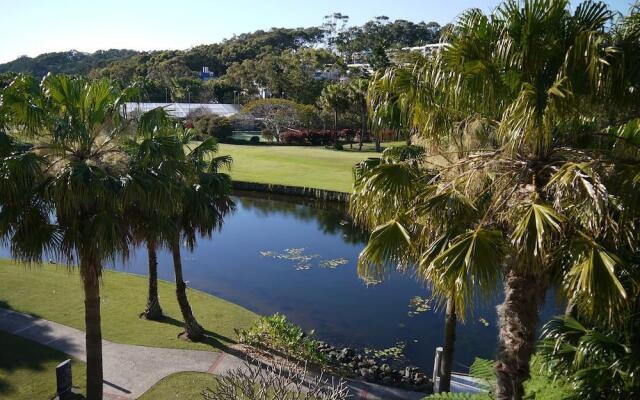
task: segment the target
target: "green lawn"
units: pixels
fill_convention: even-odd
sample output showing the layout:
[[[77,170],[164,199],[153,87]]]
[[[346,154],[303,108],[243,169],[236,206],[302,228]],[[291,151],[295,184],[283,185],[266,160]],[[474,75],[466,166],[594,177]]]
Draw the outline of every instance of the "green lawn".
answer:
[[[55,367],[61,362],[69,358],[69,356],[50,348],[22,338],[0,331],[0,398],[10,400],[50,399],[55,395],[56,389]],[[84,392],[85,384],[85,364],[78,360],[72,360],[73,384],[80,392]]]
[[[214,387],[216,383],[216,377],[210,374],[194,372],[184,372],[171,375],[161,380],[139,398],[139,400],[181,400],[202,399],[202,393],[205,389]]]
[[[232,342],[235,338],[234,328],[246,328],[256,319],[257,315],[237,305],[196,290],[189,290],[188,294],[194,313],[199,321],[208,332],[208,339],[203,343],[193,343],[176,338],[181,331],[181,315],[175,298],[174,285],[164,281],[159,281],[159,293],[162,306],[167,318],[161,322],[148,321],[137,317],[146,305],[146,278],[120,272],[105,271],[102,286],[101,304],[103,337],[107,340],[120,343],[160,347],[202,350],[214,350],[219,349]],[[17,265],[9,260],[0,260],[0,307],[7,308],[34,315],[80,329],[84,329],[84,305],[79,275],[76,269],[56,265],[32,266]]]
[[[344,192],[350,192],[352,188],[352,167],[357,163],[369,157],[380,157],[379,153],[372,152],[344,151],[336,151],[320,147],[290,146],[259,146],[220,144],[220,155],[232,155],[234,161],[231,171],[232,179],[240,181],[265,183],[314,188]]]

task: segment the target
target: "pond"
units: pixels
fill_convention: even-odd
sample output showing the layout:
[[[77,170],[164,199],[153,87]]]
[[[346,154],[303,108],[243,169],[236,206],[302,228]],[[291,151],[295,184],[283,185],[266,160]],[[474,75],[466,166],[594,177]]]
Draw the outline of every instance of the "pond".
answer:
[[[431,371],[435,348],[441,345],[444,328],[444,313],[434,311],[428,302],[429,292],[412,277],[393,272],[381,283],[373,285],[359,279],[356,269],[357,258],[366,241],[366,235],[347,221],[344,212],[318,202],[303,202],[299,199],[267,198],[263,195],[244,195],[234,198],[237,210],[226,219],[223,229],[211,239],[201,239],[193,252],[183,251],[184,274],[189,286],[229,300],[262,315],[282,313],[306,330],[314,330],[317,337],[334,345],[380,350],[404,346],[405,361]],[[478,305],[474,313],[458,331],[455,357],[457,370],[465,370],[475,357],[493,357],[497,340],[495,313],[496,300],[486,305]],[[130,272],[145,274],[147,267],[146,251],[136,251],[126,267]],[[172,260],[168,253],[159,253],[159,274],[162,279],[173,280]]]
[[[391,271],[384,281],[374,284],[361,280],[356,272],[357,257],[366,242],[367,235],[350,223],[344,212],[335,205],[328,205],[321,202],[246,193],[235,197],[236,211],[227,217],[222,230],[209,239],[201,239],[193,252],[182,250],[184,274],[189,286],[223,298],[263,315],[282,313],[306,330],[314,330],[317,337],[336,346],[348,346],[358,349],[402,351],[404,363],[418,366],[429,372],[432,368],[435,348],[442,345],[445,315],[429,301],[429,291],[411,276]],[[497,339],[495,307],[502,297],[498,296],[492,302],[476,304],[474,313],[458,328],[454,370],[465,371],[476,357],[490,357],[494,355]],[[143,275],[147,273],[146,249],[136,249],[126,264],[116,269]],[[173,280],[172,257],[165,251],[159,251],[159,278]],[[543,313],[547,319],[553,312],[553,304],[549,301]],[[0,256],[9,256],[5,248]]]

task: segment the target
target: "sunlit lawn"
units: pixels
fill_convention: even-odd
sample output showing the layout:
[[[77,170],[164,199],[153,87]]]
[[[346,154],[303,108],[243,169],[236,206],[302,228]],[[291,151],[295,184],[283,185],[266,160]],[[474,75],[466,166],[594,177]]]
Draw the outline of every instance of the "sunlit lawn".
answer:
[[[182,340],[177,337],[182,330],[180,322],[181,316],[175,297],[175,287],[171,282],[159,281],[159,294],[162,307],[168,318],[162,322],[152,322],[139,318],[139,314],[145,309],[147,278],[120,272],[105,271],[102,285],[101,302],[102,326],[104,339],[119,343],[160,347],[205,350],[216,350],[225,346],[235,340],[234,328],[246,328],[257,318],[256,314],[232,303],[199,291],[189,289],[188,294],[194,313],[199,321],[212,337],[204,343],[194,343]],[[0,258],[0,307],[8,308],[58,322],[79,329],[84,329],[84,308],[82,288],[77,270],[62,266],[50,265],[25,267]],[[0,352],[4,345],[0,342]]]
[[[338,151],[321,147],[289,146],[257,146],[220,144],[220,154],[231,155],[234,160],[231,172],[232,179],[240,181],[264,183],[313,188],[345,192],[351,192],[353,180],[352,169],[355,164],[369,157],[377,157],[381,155],[372,151]],[[354,150],[358,146],[354,143]]]

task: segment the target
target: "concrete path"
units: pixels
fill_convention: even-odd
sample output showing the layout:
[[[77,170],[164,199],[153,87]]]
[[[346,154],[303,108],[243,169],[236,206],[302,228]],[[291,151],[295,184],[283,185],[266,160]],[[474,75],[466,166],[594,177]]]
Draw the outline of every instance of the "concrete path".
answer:
[[[187,371],[204,372],[220,375],[244,365],[245,360],[231,354],[202,351],[171,349],[119,344],[103,340],[103,365],[105,398],[111,400],[136,399],[161,379],[174,373]],[[10,310],[0,308],[0,330],[32,340],[70,355],[82,361],[86,361],[85,342],[85,333],[77,329]],[[423,393],[410,392],[400,389],[387,387],[359,381],[348,381],[355,399],[384,400],[416,400],[425,397]]]

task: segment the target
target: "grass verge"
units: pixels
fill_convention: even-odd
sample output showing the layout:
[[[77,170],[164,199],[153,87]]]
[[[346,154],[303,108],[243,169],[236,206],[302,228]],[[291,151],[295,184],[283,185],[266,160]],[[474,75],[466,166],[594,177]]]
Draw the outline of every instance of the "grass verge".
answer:
[[[177,335],[182,331],[181,316],[175,297],[175,285],[165,281],[159,281],[159,296],[166,318],[159,322],[148,321],[138,317],[146,305],[147,278],[121,272],[105,271],[101,291],[101,306],[103,338],[118,343],[182,349],[207,350],[222,349],[235,341],[235,328],[247,328],[257,319],[257,315],[237,305],[202,292],[189,289],[188,294],[194,313],[203,327],[207,330],[207,339],[201,343],[193,343],[179,339]],[[18,265],[11,261],[0,259],[0,307],[30,314],[79,329],[84,330],[84,306],[82,289],[78,269],[55,265],[38,265],[30,266]]]
[[[139,398],[139,400],[180,400],[203,399],[202,393],[205,389],[214,387],[216,383],[216,377],[210,374],[194,372],[185,372],[170,375],[164,378],[157,383]]]

